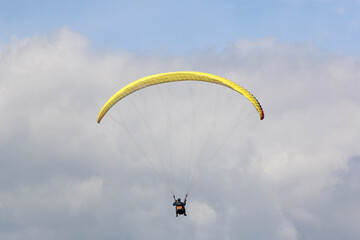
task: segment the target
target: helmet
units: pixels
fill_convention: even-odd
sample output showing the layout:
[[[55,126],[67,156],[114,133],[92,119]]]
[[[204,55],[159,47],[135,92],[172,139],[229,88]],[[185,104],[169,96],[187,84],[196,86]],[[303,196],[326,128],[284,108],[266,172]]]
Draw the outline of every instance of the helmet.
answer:
[[[181,198],[178,198],[177,201],[180,202],[181,200]]]

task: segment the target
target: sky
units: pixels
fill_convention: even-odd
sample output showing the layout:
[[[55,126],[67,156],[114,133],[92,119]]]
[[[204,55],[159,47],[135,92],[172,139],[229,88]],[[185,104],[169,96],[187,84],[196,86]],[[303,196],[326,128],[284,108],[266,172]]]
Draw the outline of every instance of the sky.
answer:
[[[360,205],[360,126],[358,122],[360,115],[360,55],[359,40],[360,26],[360,2],[355,0],[204,1],[27,1],[12,1],[0,0],[0,109],[3,114],[0,121],[0,239],[185,239],[272,239],[276,240],[327,239],[359,239]],[[250,102],[225,88],[203,85],[196,86],[176,85],[149,88],[135,93],[106,116],[100,125],[96,123],[98,112],[109,97],[126,84],[144,76],[164,72],[186,70],[206,72],[225,77],[246,88],[261,102],[266,118],[261,121]],[[181,163],[189,154],[198,159],[204,148],[205,158],[215,161],[199,180],[189,195],[187,207],[188,217],[175,217],[171,193],[147,161],[171,156],[177,169],[174,174],[177,196],[183,197],[182,183],[187,180],[185,168]],[[205,155],[220,147],[218,154]],[[200,116],[193,117],[194,108]],[[126,121],[118,124],[114,120]]]
[[[159,0],[145,1],[141,0],[127,1],[114,1],[110,0],[100,1],[67,1],[20,0],[16,1],[2,0],[0,12],[0,42],[7,43],[13,36],[22,37],[45,34],[65,26],[88,37],[95,47],[103,49],[125,49],[133,51],[161,50],[172,53],[188,53],[195,50],[213,48],[221,50],[229,44],[241,38],[254,40],[266,37],[276,37],[280,42],[307,43],[314,44],[321,48],[330,49],[352,55],[360,55],[359,45],[356,40],[360,38],[359,0],[279,0],[271,1],[257,0],[251,1],[213,0],[181,1]]]

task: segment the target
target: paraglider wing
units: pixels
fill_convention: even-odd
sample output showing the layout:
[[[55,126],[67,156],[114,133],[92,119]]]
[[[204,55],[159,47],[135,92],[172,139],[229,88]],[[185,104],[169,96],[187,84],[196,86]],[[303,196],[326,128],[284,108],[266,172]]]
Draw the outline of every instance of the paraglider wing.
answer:
[[[201,81],[213,83],[225,86],[241,94],[247,98],[254,106],[258,112],[261,120],[264,118],[264,113],[262,108],[260,104],[256,98],[252,94],[242,87],[235,83],[229,80],[216,75],[211,74],[207,73],[190,71],[182,71],[178,72],[174,72],[162,73],[149,76],[139,79],[127,85],[120,90],[111,97],[105,104],[98,115],[97,122],[100,123],[102,119],[109,110],[115,104],[120,100],[130,94],[136,91],[149,86],[170,82],[183,81]]]

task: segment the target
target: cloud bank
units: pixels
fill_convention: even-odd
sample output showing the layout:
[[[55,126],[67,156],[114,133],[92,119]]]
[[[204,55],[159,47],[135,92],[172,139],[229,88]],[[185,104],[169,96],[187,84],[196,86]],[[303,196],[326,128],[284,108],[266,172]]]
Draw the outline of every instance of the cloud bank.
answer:
[[[12,40],[9,44],[2,46],[0,52],[0,107],[3,115],[0,119],[0,239],[145,239],[184,238],[201,239],[358,239],[360,232],[356,225],[360,220],[359,188],[360,156],[358,145],[360,138],[360,97],[357,92],[360,86],[360,59],[318,49],[311,45],[278,43],[275,39],[267,38],[254,41],[240,40],[232,44],[220,53],[202,50],[183,56],[164,55],[153,52],[142,55],[120,50],[114,51],[94,50],[88,40],[77,33],[64,28],[47,35]],[[245,140],[236,135],[223,153],[222,160],[203,177],[189,199],[189,218],[175,218],[170,195],[143,159],[139,159],[115,145],[110,135],[95,123],[97,114],[105,100],[121,87],[131,81],[150,74],[178,70],[193,70],[214,73],[228,78],[250,89],[262,104],[265,111],[265,120],[256,124]]]

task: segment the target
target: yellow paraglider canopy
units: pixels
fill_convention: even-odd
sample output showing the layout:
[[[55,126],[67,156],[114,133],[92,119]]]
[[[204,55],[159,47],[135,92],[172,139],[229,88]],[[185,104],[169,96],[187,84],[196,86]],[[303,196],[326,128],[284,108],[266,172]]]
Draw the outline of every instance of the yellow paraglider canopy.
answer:
[[[112,106],[118,102],[118,101],[132,93],[143,88],[154,85],[170,82],[183,81],[201,81],[213,83],[225,86],[241,94],[247,98],[254,106],[258,112],[261,120],[264,119],[264,113],[262,108],[260,104],[256,98],[252,94],[242,87],[235,83],[229,80],[219,76],[207,73],[191,71],[181,71],[179,72],[170,72],[157,74],[141,78],[127,85],[120,90],[111,97],[105,104],[102,108],[97,118],[97,122],[100,123],[102,119]]]

